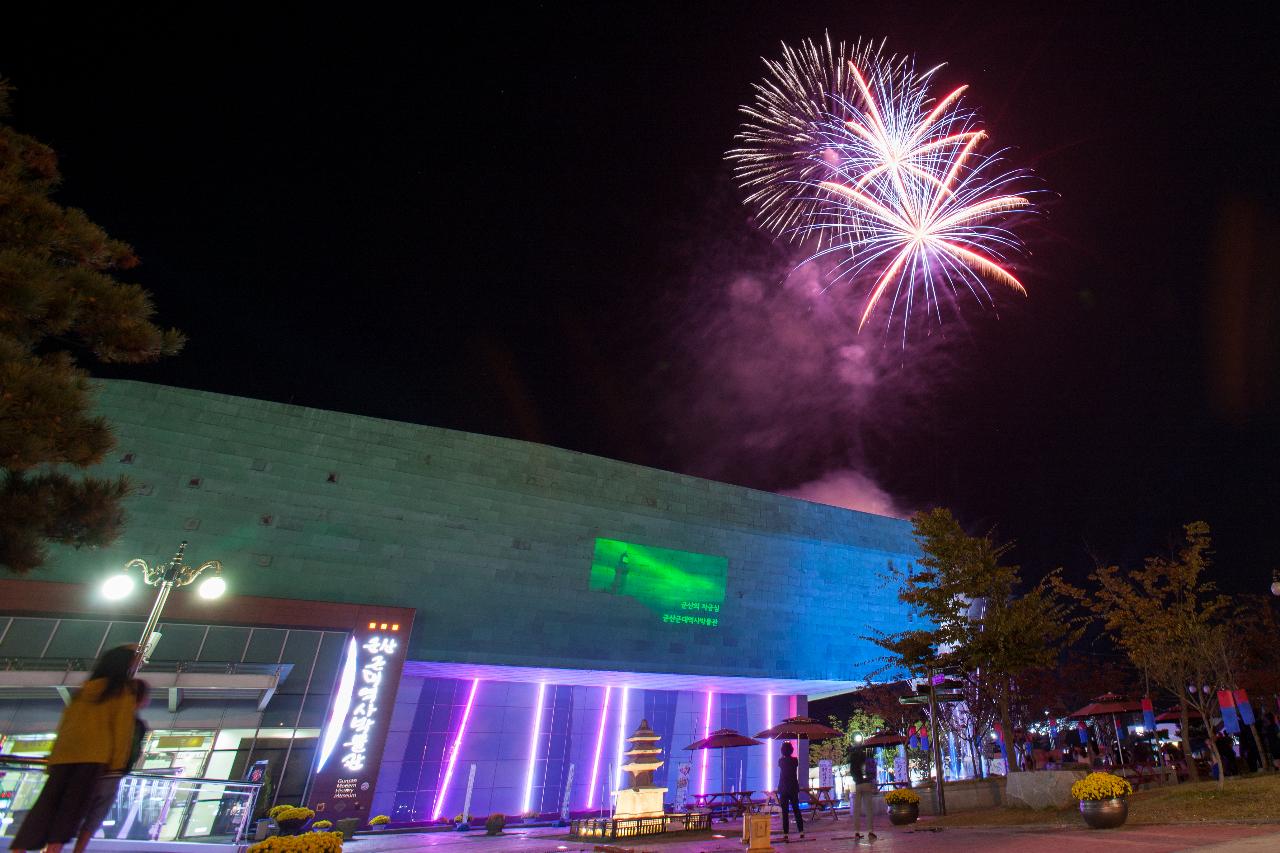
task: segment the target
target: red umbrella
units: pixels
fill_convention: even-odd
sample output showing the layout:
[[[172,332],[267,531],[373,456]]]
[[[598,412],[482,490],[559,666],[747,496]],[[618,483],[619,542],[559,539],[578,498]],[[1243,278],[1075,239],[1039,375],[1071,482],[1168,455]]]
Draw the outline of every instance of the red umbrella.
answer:
[[[1073,719],[1112,714],[1134,713],[1142,711],[1141,701],[1137,700],[1126,700],[1114,693],[1107,693],[1095,698],[1092,702],[1069,715],[1068,718]]]
[[[761,741],[746,736],[731,728],[726,728],[715,731],[707,737],[694,742],[686,747],[687,750],[722,749],[721,787],[725,787],[725,749],[744,746],[761,745]]]
[[[733,729],[726,728],[715,731],[708,737],[698,740],[684,748],[688,750],[714,749],[756,745],[761,745],[763,742],[743,735]]]
[[[1069,715],[1068,719],[1073,719],[1109,715],[1116,731],[1115,738],[1121,764],[1124,764],[1124,752],[1120,737],[1117,715],[1142,712],[1142,706],[1140,700],[1126,700],[1116,694],[1108,692],[1096,698],[1089,704]]]
[[[776,740],[821,740],[844,737],[840,731],[807,717],[793,717],[784,720],[770,728],[759,733],[754,737]]]

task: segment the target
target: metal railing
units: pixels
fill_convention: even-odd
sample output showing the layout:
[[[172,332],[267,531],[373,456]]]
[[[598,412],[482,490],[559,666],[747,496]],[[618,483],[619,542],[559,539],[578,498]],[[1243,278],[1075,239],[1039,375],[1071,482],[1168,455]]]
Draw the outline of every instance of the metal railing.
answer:
[[[293,663],[262,663],[152,660],[146,666],[144,672],[186,673],[197,674],[262,675],[278,675],[282,678],[292,669]],[[96,660],[90,658],[14,657],[1,657],[0,662],[0,671],[53,672],[90,672]]]
[[[261,784],[217,779],[185,778],[135,772],[122,778],[115,800],[104,821],[98,837],[139,841],[174,842],[184,841],[235,844],[247,839]],[[0,836],[11,835],[34,804],[44,784],[45,760],[3,756],[0,760]]]

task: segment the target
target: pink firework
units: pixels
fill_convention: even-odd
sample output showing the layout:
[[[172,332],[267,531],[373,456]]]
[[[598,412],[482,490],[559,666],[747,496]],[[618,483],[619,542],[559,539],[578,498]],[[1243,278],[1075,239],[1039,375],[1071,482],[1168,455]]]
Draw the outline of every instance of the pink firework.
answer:
[[[1000,154],[981,151],[988,136],[962,102],[967,86],[961,86],[934,100],[929,87],[937,67],[918,75],[912,62],[865,48],[819,48],[809,41],[798,51],[784,50],[784,63],[769,63],[773,79],[758,89],[756,106],[744,109],[751,119],[738,138],[747,144],[728,153],[765,226],[788,238],[812,244],[810,259],[837,256],[830,283],[851,281],[867,290],[859,330],[891,292],[887,323],[900,311],[905,321],[922,298],[940,322],[942,301],[966,290],[983,301],[992,301],[985,283],[994,282],[1026,294],[1022,284],[1008,269],[1008,257],[1022,250],[1018,239],[1004,224],[1012,213],[1032,209],[1027,197],[1007,190],[1026,176],[1024,172],[1002,170]],[[842,73],[822,72],[822,94],[815,95],[814,62],[795,63],[795,56],[843,61]],[[810,93],[806,107],[796,110],[802,91]]]

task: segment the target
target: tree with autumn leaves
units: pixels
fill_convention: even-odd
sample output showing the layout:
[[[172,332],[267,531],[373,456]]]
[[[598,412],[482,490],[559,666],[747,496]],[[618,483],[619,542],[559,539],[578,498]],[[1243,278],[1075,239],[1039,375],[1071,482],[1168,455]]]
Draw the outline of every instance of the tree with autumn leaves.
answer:
[[[959,675],[972,687],[975,696],[991,697],[1001,729],[1010,771],[1017,768],[1011,711],[1017,692],[1016,681],[1021,674],[1055,665],[1062,648],[1079,637],[1081,626],[1047,580],[1023,591],[1019,568],[1002,562],[1011,545],[995,543],[989,536],[970,536],[949,511],[941,507],[912,517],[913,530],[921,555],[910,567],[890,567],[891,578],[899,586],[898,598],[913,609],[929,627],[869,638],[887,652],[886,667],[903,669],[918,676],[945,669]],[[945,712],[937,722],[947,725],[950,719]],[[973,731],[956,732],[971,741]]]
[[[1184,755],[1191,756],[1189,737],[1191,711],[1210,722],[1221,715],[1217,690],[1239,688],[1238,674],[1251,666],[1264,673],[1269,667],[1239,640],[1250,630],[1264,629],[1275,614],[1257,607],[1253,621],[1231,618],[1234,603],[1203,576],[1211,561],[1211,538],[1209,524],[1199,520],[1184,526],[1185,541],[1171,557],[1149,557],[1141,568],[1125,572],[1116,566],[1100,567],[1090,575],[1091,588],[1085,591],[1053,578],[1057,591],[1071,598],[1101,623],[1104,630],[1141,673],[1178,703]],[[1223,763],[1212,735],[1206,744],[1219,768]],[[1266,753],[1254,724],[1241,734],[1255,739],[1262,753]],[[1195,762],[1188,760],[1189,773],[1196,779]],[[1218,773],[1218,783],[1222,786],[1224,773]]]
[[[118,536],[124,519],[121,502],[130,487],[123,478],[110,479],[86,476],[86,470],[100,462],[115,443],[108,422],[93,413],[91,382],[76,360],[84,355],[105,363],[143,363],[178,352],[184,340],[178,332],[157,327],[150,297],[140,286],[116,280],[115,275],[139,263],[131,247],[110,237],[80,210],[61,206],[50,198],[61,181],[53,149],[7,125],[11,87],[0,79],[0,563],[18,574],[43,564],[50,542],[80,547],[105,545]]]

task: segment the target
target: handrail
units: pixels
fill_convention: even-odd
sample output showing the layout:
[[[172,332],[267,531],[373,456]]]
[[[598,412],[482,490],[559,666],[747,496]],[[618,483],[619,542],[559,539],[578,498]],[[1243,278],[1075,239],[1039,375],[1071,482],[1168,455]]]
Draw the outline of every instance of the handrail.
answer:
[[[200,777],[190,777],[137,772],[126,774],[130,778],[136,778],[160,780],[179,782],[194,782],[221,785],[233,785],[250,788],[261,788],[264,783],[235,780]]]
[[[192,777],[140,772],[132,772],[125,775],[132,778],[178,782],[186,782],[221,785],[225,786],[232,785],[244,788],[261,789],[264,783],[238,780],[220,779],[205,777]],[[48,758],[19,756],[0,754],[0,764],[23,765],[29,765],[33,767],[45,768],[49,765]]]
[[[276,675],[283,678],[292,669],[293,663],[265,663],[218,661],[193,661],[183,660],[175,661],[153,660],[147,664],[146,671],[158,673],[163,672],[201,674],[213,674]],[[8,671],[45,672],[55,671],[68,673],[77,672],[91,672],[94,663],[93,659],[79,658],[0,657],[0,670]]]

